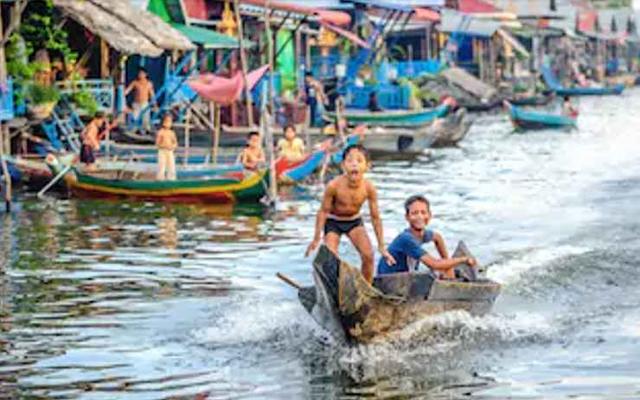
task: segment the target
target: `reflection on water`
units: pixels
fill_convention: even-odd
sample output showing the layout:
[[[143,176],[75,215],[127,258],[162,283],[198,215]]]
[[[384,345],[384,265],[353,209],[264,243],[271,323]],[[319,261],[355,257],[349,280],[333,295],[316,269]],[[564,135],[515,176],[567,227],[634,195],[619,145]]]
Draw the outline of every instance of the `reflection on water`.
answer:
[[[505,286],[492,315],[477,319],[458,311],[414,323],[385,344],[344,348],[316,325],[297,302],[296,294],[273,276],[278,270],[301,282],[311,282],[309,262],[302,255],[311,235],[322,186],[281,188],[281,201],[273,212],[256,206],[165,205],[150,203],[65,200],[39,202],[31,195],[22,193],[15,212],[0,219],[0,398],[266,398],[498,398],[639,397],[640,301],[637,296],[636,255],[639,249],[640,145],[633,130],[640,117],[624,112],[626,104],[639,98],[635,92],[625,97],[581,100],[580,130],[572,133],[545,132],[513,136],[505,116],[482,116],[460,148],[435,150],[416,161],[375,161],[371,176],[378,188],[387,241],[404,228],[403,199],[413,193],[426,193],[432,202],[434,228],[442,231],[450,246],[463,238],[478,257],[490,265],[489,274]],[[357,255],[345,240],[340,248],[347,260],[357,261]]]

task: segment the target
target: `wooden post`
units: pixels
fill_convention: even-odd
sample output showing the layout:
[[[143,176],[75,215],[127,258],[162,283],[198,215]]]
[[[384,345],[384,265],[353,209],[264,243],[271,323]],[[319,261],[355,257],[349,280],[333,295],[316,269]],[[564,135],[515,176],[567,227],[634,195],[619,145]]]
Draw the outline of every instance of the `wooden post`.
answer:
[[[4,192],[5,196],[5,208],[6,212],[10,212],[11,210],[12,188],[11,177],[10,177],[4,154],[10,154],[10,140],[8,127],[0,121],[0,162],[5,183],[5,188]],[[0,45],[0,84],[5,85],[7,84],[7,70],[5,54],[5,44],[8,38],[5,38],[3,34],[4,30],[2,19],[2,11],[0,5],[0,38],[2,41],[2,45]],[[10,29],[12,25],[10,20],[9,27]],[[17,18],[16,14],[11,16]],[[17,2],[15,7],[19,6]],[[7,31],[7,35],[11,34]]]
[[[100,73],[102,79],[106,79],[110,76],[109,65],[109,48],[108,44],[104,39],[100,39]]]
[[[247,110],[248,122],[248,126],[253,126],[253,109],[251,99],[251,92],[249,88],[247,79],[248,69],[244,45],[243,30],[242,19],[241,21],[239,0],[234,0],[234,6],[237,26],[238,30],[240,58],[242,71],[243,82],[245,90],[245,98]]]
[[[183,162],[184,166],[188,164],[190,144],[190,133],[191,127],[192,111],[192,107],[190,103],[186,111],[185,120],[185,145],[184,143],[185,148],[185,152]]]
[[[272,121],[275,117],[276,112],[274,102],[274,77],[275,71],[274,48],[274,34],[271,29],[270,21],[269,17],[270,11],[270,0],[266,0],[265,7],[265,14],[264,14],[266,34],[267,38],[267,49],[269,68],[269,100],[271,120],[268,122],[272,124]],[[277,34],[277,31],[274,33]]]
[[[218,159],[219,145],[221,124],[220,123],[220,106],[210,101],[209,106],[212,120],[213,134],[213,142],[212,161],[214,165],[218,165]]]

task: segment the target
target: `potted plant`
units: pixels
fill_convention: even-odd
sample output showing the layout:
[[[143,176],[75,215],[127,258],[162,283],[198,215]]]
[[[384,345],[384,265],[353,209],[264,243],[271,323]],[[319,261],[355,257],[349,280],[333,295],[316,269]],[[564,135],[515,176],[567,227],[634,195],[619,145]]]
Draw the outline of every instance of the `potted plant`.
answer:
[[[25,97],[28,102],[27,110],[31,116],[37,119],[43,119],[48,118],[60,98],[60,94],[56,87],[43,85],[37,83],[33,83],[28,88],[25,94]]]

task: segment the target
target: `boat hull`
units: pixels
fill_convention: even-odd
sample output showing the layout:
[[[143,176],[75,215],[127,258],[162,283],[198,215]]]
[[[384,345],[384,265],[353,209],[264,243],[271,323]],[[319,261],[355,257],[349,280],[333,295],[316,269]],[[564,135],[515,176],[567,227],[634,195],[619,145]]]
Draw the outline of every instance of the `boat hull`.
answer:
[[[207,203],[225,203],[248,202],[258,203],[266,193],[268,175],[266,171],[252,173],[242,179],[220,176],[171,180],[146,180],[122,179],[112,176],[112,171],[107,171],[109,177],[101,177],[99,172],[95,173],[83,173],[73,168],[65,177],[65,182],[73,194],[80,197],[119,198],[128,198],[136,200],[170,202]]]
[[[371,126],[378,126],[397,127],[423,125],[431,122],[437,118],[444,117],[449,111],[449,106],[444,104],[431,109],[421,110],[382,111],[378,112],[358,111],[352,111],[348,110],[342,114],[349,124],[354,125],[365,124]],[[337,117],[335,112],[329,112],[324,115],[329,121],[335,121]]]
[[[448,311],[463,310],[475,315],[483,315],[490,311],[501,289],[498,283],[485,279],[472,282],[449,281],[435,280],[429,272],[386,275],[376,278],[375,287],[368,284],[357,269],[353,268],[323,246],[319,251],[314,261],[314,276],[315,286],[302,288],[299,292],[300,301],[318,323],[338,337],[349,343],[367,343],[383,340],[410,324],[426,317]]]
[[[516,130],[531,130],[554,129],[571,129],[576,127],[576,120],[562,115],[549,114],[532,111],[526,111],[507,103],[510,119],[513,125]]]

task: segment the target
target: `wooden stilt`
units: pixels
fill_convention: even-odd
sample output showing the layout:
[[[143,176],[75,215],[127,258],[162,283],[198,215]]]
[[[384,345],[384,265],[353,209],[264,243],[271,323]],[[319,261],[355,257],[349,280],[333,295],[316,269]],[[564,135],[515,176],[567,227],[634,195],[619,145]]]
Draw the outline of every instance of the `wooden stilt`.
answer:
[[[240,9],[239,0],[234,0],[234,5],[239,41],[239,45],[240,57],[242,72],[243,82],[245,90],[245,98],[247,110],[248,126],[252,126],[254,122],[253,113],[253,109],[251,99],[251,93],[249,88],[247,79],[248,69],[245,50],[244,44],[242,20],[240,14]]]
[[[185,121],[185,156],[183,162],[184,165],[188,164],[190,144],[190,134],[192,118],[192,108],[191,103],[186,110]]]
[[[219,147],[220,137],[220,131],[221,127],[220,120],[220,106],[210,101],[210,111],[212,114],[213,139],[212,163],[217,166],[218,160]]]
[[[6,160],[4,156],[5,152],[5,137],[8,137],[8,129],[5,125],[0,125],[0,161],[5,184],[4,196],[5,204],[5,210],[8,214],[11,210],[12,192],[12,184],[11,179],[6,162]]]

